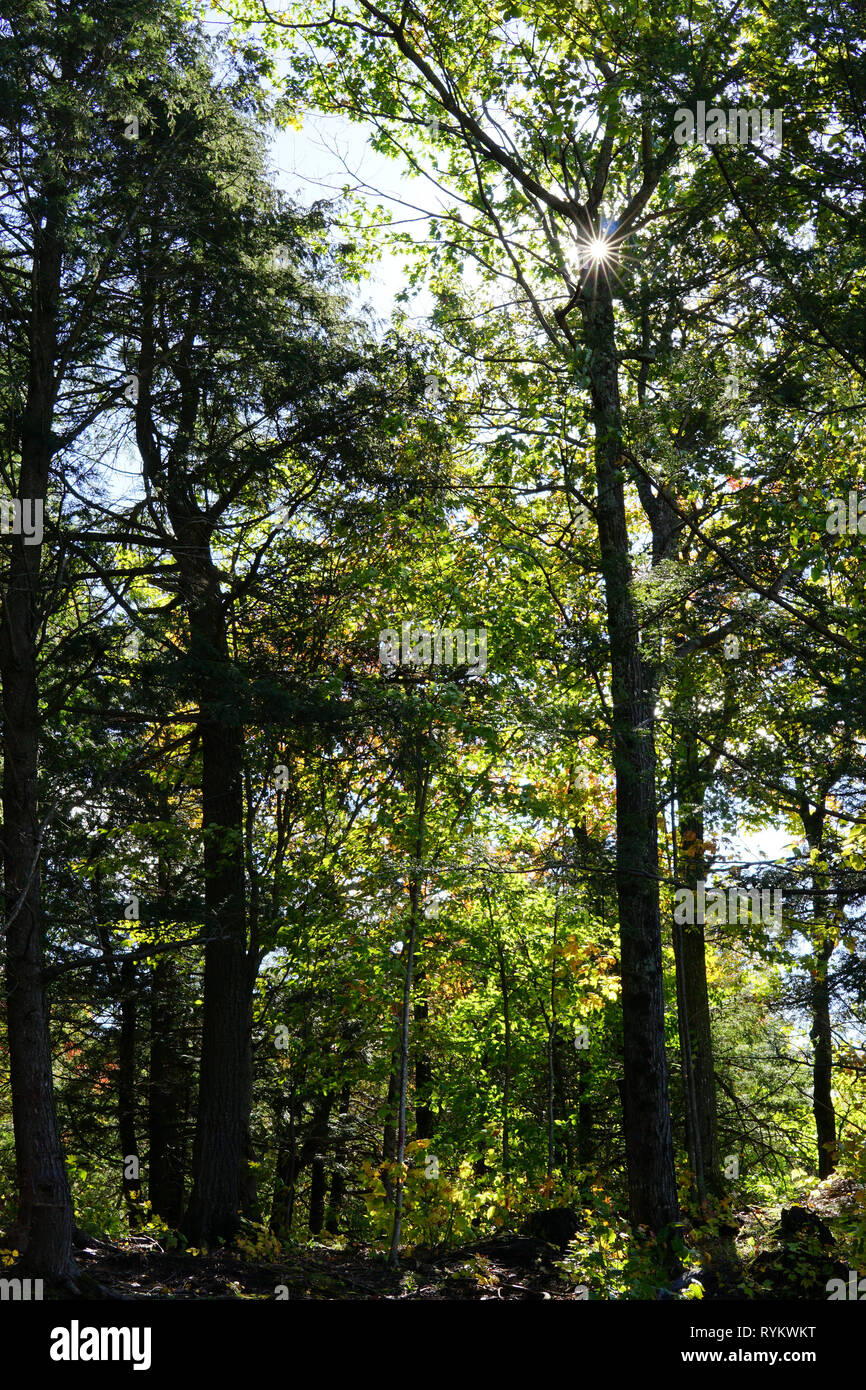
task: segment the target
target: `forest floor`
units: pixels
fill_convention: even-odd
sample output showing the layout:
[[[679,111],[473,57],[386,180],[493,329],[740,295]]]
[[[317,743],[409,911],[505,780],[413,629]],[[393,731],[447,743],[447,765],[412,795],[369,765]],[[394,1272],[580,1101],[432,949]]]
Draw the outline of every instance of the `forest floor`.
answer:
[[[431,1255],[402,1256],[398,1271],[391,1270],[381,1254],[313,1246],[302,1251],[289,1252],[276,1264],[240,1258],[230,1250],[191,1256],[162,1251],[150,1241],[133,1237],[119,1244],[93,1240],[75,1255],[84,1280],[83,1289],[101,1287],[103,1297],[126,1299],[191,1299],[388,1300],[573,1299],[573,1283],[560,1276],[551,1264],[560,1254],[551,1247],[537,1256],[542,1243],[523,1238],[478,1241],[478,1245]]]
[[[390,1270],[383,1256],[371,1250],[330,1247],[324,1242],[285,1252],[277,1261],[250,1260],[229,1249],[191,1255],[166,1250],[150,1237],[132,1236],[120,1242],[91,1237],[76,1251],[84,1297],[130,1300],[415,1300],[570,1300],[579,1297],[573,1283],[558,1266],[561,1256],[557,1248],[525,1235],[502,1233],[453,1250],[416,1251],[401,1258],[399,1270]],[[857,1183],[839,1177],[793,1199],[832,1227],[864,1204],[864,1193]],[[780,1208],[752,1206],[737,1212],[737,1255],[744,1268],[753,1251],[771,1249]],[[744,1297],[730,1291],[726,1297]]]

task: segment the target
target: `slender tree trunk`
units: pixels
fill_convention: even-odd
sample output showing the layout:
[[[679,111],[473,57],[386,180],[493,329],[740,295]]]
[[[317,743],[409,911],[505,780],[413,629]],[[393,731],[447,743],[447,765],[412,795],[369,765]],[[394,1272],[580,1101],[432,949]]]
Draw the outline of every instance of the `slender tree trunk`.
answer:
[[[391,1165],[395,1161],[397,1150],[397,1121],[400,1053],[398,1044],[392,1053],[388,1081],[382,1143],[382,1161],[384,1165]],[[394,1202],[394,1185],[389,1171],[385,1171],[384,1184],[387,1201]]]
[[[287,1127],[280,1126],[280,1131],[269,1229],[282,1238],[290,1237],[294,1211],[299,1163],[298,1157],[295,1092],[293,1087],[289,1097],[289,1121]]]
[[[312,1114],[312,1131],[305,1146],[305,1153],[308,1153],[311,1165],[311,1179],[309,1205],[309,1229],[312,1234],[319,1234],[324,1227],[327,1184],[326,1167],[329,1131],[329,1123],[333,1100],[333,1093],[329,1092],[318,1098]]]
[[[503,1090],[502,1165],[507,1207],[509,1198],[508,1192],[510,1171],[510,1112],[512,1069],[511,1054],[512,1047],[511,1032],[510,999],[504,949],[500,935],[497,939],[497,957],[500,986],[502,997],[504,1036],[504,1067]]]
[[[430,1139],[433,1135],[433,1114],[431,1106],[433,1075],[432,1061],[428,1050],[427,1033],[429,1018],[429,1007],[426,997],[420,997],[414,1003],[414,1018],[416,1029],[415,1060],[415,1122],[416,1138],[420,1140]],[[423,969],[416,969],[415,977],[416,991],[425,989],[426,981]]]
[[[400,1040],[397,1139],[395,1159],[397,1165],[396,1186],[394,1202],[394,1216],[389,1261],[393,1266],[398,1263],[402,1218],[404,1183],[403,1165],[405,1160],[407,1101],[409,1062],[409,1025],[420,888],[417,876],[413,870],[410,880],[410,925],[403,993]]]
[[[581,1049],[578,1053],[577,1071],[578,1075],[578,1134],[577,1157],[579,1169],[585,1170],[592,1161],[594,1153],[593,1110],[589,1096],[590,1066],[585,1050]]]
[[[653,729],[654,682],[652,669],[642,659],[638,621],[631,592],[630,552],[624,498],[620,410],[613,310],[609,287],[600,273],[589,288],[584,310],[594,422],[598,526],[610,648],[617,836],[616,869],[619,910],[624,1054],[623,1103],[631,1223],[660,1233],[679,1217],[668,1089],[659,903],[654,734]]]
[[[394,1266],[398,1264],[405,1180],[403,1166],[405,1162],[407,1101],[410,1055],[409,1034],[414,969],[421,896],[421,874],[413,868],[409,876],[409,936],[405,971],[401,1017],[397,1140],[396,1164],[397,1173],[392,1234],[389,1261]],[[423,750],[419,748],[417,756],[417,770],[414,801],[414,864],[420,864],[423,858],[427,796],[430,774],[429,763],[424,763]]]
[[[835,943],[826,920],[826,873],[817,870],[813,877],[813,944],[815,956],[815,969],[811,990],[812,1026],[810,1036],[814,1048],[813,1063],[813,1113],[815,1121],[819,1179],[825,1179],[836,1169],[836,1119],[832,1096],[833,1051],[828,970]],[[823,803],[811,813],[807,802],[799,809],[810,850],[820,852],[823,846],[826,809]]]
[[[560,1023],[555,1033],[554,1038],[555,1111],[557,1120],[561,1123],[561,1128],[555,1148],[558,1163],[563,1166],[566,1173],[570,1173],[574,1160],[574,1144],[571,1126],[566,1123],[569,1111],[567,1079],[570,1070],[569,1059],[570,1041]]]
[[[140,1224],[140,1209],[138,1205],[141,1195],[140,1159],[136,1135],[136,1054],[137,1032],[137,988],[134,961],[124,960],[121,966],[120,977],[121,998],[120,1003],[120,1031],[118,1055],[118,1129],[123,1168],[122,1186],[131,1229]],[[135,1174],[128,1172],[134,1166]]]
[[[546,1175],[548,1179],[552,1179],[555,1163],[555,1070],[554,1047],[555,1025],[548,1024],[547,1034],[546,1065],[546,1079],[547,1087],[546,1108],[547,1150]]]
[[[337,1131],[334,1147],[334,1161],[328,1205],[326,1228],[330,1233],[337,1233],[346,1189],[346,1177],[344,1169],[347,1152],[347,1133],[351,1096],[351,1085],[347,1083],[343,1087],[340,1095]]]
[[[556,1059],[555,1055],[557,1023],[556,988],[557,954],[556,949],[558,939],[559,913],[558,904],[554,920],[550,973],[549,1016],[545,1010],[545,1018],[547,1035],[546,1060],[546,1075],[547,1091],[546,1104],[547,1136],[547,1154],[546,1175],[549,1181],[552,1177],[555,1165],[555,1135]]]
[[[153,958],[150,980],[150,1045],[148,1111],[148,1194],[153,1212],[176,1231],[182,1222],[187,1161],[187,1120],[189,1113],[190,1069],[185,1057],[188,1052],[185,996],[178,959],[172,952]],[[160,853],[157,864],[157,883],[158,901],[166,917],[170,917],[171,872],[167,857]],[[160,808],[160,815],[167,821],[171,815],[167,798]]]
[[[827,978],[828,964],[834,948],[833,941],[823,941],[817,952],[817,969],[812,991],[812,1020],[811,1039],[814,1045],[813,1074],[813,1113],[815,1119],[819,1178],[824,1179],[834,1172],[836,1164],[836,1121],[832,1095],[832,1071],[833,1067],[830,998]]]
[[[588,1168],[594,1156],[595,1150],[593,1105],[591,1099],[591,1070],[587,1051],[581,1047],[577,1051],[577,1089],[578,1107],[577,1162],[582,1171]],[[594,845],[588,832],[585,818],[573,824],[572,831],[577,861],[586,872],[597,866],[599,854],[598,848]],[[589,891],[589,908],[599,917],[604,927],[605,917],[604,893],[600,891]],[[589,880],[597,883],[598,879]],[[573,768],[571,774],[573,780]]]
[[[677,977],[678,1020],[682,1061],[688,1149],[698,1197],[702,1200],[708,1191],[719,1197],[722,1191],[718,1142],[716,1086],[710,1010],[706,971],[706,943],[703,923],[673,926],[674,951]],[[675,876],[678,882],[696,892],[698,883],[705,878],[703,801],[704,785],[696,767],[697,752],[693,739],[684,739],[675,758],[678,768]]]

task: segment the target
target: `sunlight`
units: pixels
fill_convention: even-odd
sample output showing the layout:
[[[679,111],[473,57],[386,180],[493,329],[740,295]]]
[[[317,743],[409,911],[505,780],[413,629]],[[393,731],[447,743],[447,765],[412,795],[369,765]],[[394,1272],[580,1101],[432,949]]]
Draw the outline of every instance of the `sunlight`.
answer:
[[[608,261],[612,251],[612,242],[604,236],[596,235],[586,245],[586,253],[591,262],[597,265]]]
[[[622,239],[610,234],[614,229],[600,219],[597,227],[588,226],[584,235],[572,243],[573,262],[578,272],[602,273],[606,276],[615,269],[616,263],[621,259]]]

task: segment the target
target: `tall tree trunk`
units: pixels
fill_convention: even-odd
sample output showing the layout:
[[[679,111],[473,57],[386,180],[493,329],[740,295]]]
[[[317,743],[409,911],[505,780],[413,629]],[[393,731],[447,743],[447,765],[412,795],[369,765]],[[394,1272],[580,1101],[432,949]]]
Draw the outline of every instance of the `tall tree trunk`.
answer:
[[[150,1064],[148,1110],[148,1195],[152,1209],[170,1228],[177,1229],[182,1221],[185,1175],[185,1146],[186,1105],[188,1085],[187,1066],[183,1061],[184,1035],[182,984],[177,961],[171,952],[155,957],[151,969],[150,1033]]]
[[[821,943],[816,953],[817,961],[816,975],[812,990],[812,1027],[810,1036],[814,1046],[813,1071],[813,1112],[815,1120],[819,1178],[824,1179],[834,1172],[836,1164],[836,1121],[832,1095],[832,1072],[833,1066],[830,997],[827,978],[828,966],[835,944],[828,940]]]
[[[137,992],[135,962],[124,959],[120,973],[120,1033],[118,1055],[118,1129],[123,1168],[122,1186],[131,1228],[140,1224],[140,1209],[138,1205],[141,1194],[140,1159],[136,1135],[136,1053],[137,1031]]]
[[[574,1146],[571,1126],[566,1123],[569,1112],[567,1078],[570,1071],[570,1052],[573,1047],[573,1034],[570,1040],[561,1024],[558,1024],[554,1037],[554,1090],[555,1115],[561,1126],[558,1137],[555,1132],[555,1159],[566,1173],[570,1173],[574,1160]]]
[[[579,1168],[584,1171],[592,1161],[594,1153],[593,1114],[592,1104],[589,1098],[589,1087],[590,1073],[589,1060],[585,1050],[581,1049],[578,1053],[577,1071],[578,1075],[578,1126],[577,1159]]]
[[[400,1054],[399,1043],[392,1052],[388,1080],[382,1141],[382,1164],[389,1166],[395,1161],[397,1150],[397,1120]],[[387,1200],[392,1203],[394,1199],[394,1185],[390,1172],[386,1170],[383,1182]]]
[[[193,1190],[183,1226],[195,1245],[233,1237],[238,1228],[244,1193],[243,1169],[247,1161],[252,1090],[252,969],[247,953],[242,832],[241,739],[239,726],[230,726],[204,703],[200,725],[202,752],[202,813],[204,840],[205,930],[210,939],[205,948],[202,1035],[197,1123],[193,1155]],[[200,658],[211,648],[197,645]]]
[[[226,715],[228,652],[224,612],[217,573],[208,559],[205,573],[200,567],[192,577],[194,601],[190,606],[191,660],[201,666],[204,686],[201,697],[199,727],[201,742],[206,934],[201,1057],[197,1122],[193,1156],[193,1188],[184,1224],[187,1236],[197,1245],[233,1237],[238,1228],[244,1193],[244,1168],[247,1163],[252,1086],[251,1036],[253,969],[247,949],[243,839],[242,761],[243,739],[241,724]]]
[[[433,1135],[433,1114],[431,1106],[433,1070],[427,1039],[427,1031],[429,1019],[429,1009],[427,997],[416,998],[414,1006],[414,1019],[416,1027],[415,1066],[415,1124],[416,1138],[420,1140],[430,1139]],[[424,971],[422,967],[415,972],[416,991],[425,989],[426,980]]]
[[[716,1085],[709,999],[706,971],[706,948],[704,924],[674,925],[673,934],[677,984],[678,1022],[680,1038],[689,1154],[699,1200],[708,1192],[720,1196],[722,1188],[718,1142]],[[679,774],[676,787],[677,809],[675,875],[679,883],[696,893],[698,882],[705,878],[703,801],[704,785],[696,766],[697,752],[693,739],[684,739],[674,760]]]
[[[555,1165],[555,1134],[556,1064],[555,1054],[557,1025],[556,983],[559,912],[557,905],[554,921],[550,970],[549,1013],[545,1009],[546,1037],[546,1113],[547,1147],[546,1175],[549,1181],[552,1177]]]
[[[813,1113],[815,1121],[819,1179],[825,1179],[836,1169],[836,1119],[832,1096],[832,1032],[828,975],[829,962],[836,944],[826,919],[826,872],[816,870],[813,876],[813,943],[815,966],[811,989],[812,1026],[810,1036],[814,1048],[813,1063]],[[820,853],[823,847],[826,807],[824,801],[811,812],[808,803],[801,804],[800,813],[810,850]]]
[[[311,1164],[311,1176],[308,1223],[311,1234],[319,1234],[323,1228],[325,1219],[325,1205],[327,1188],[326,1165],[329,1134],[329,1123],[334,1095],[329,1091],[317,1099],[312,1116],[312,1131],[304,1147]]]
[[[346,1177],[344,1169],[347,1151],[347,1129],[351,1096],[351,1086],[348,1082],[343,1087],[340,1094],[338,1123],[333,1156],[334,1163],[327,1211],[326,1228],[330,1233],[337,1233],[346,1189]]]
[[[280,1122],[279,1137],[269,1229],[282,1238],[290,1237],[296,1197],[297,1179],[300,1166],[298,1157],[295,1090],[294,1085],[289,1095],[288,1126]]]
[[[405,1159],[407,1102],[409,1063],[409,1026],[420,889],[417,873],[411,870],[409,891],[410,901],[410,923],[401,1015],[399,1059],[399,1076],[397,1102],[397,1138],[395,1159],[397,1167],[394,1201],[394,1216],[389,1261],[394,1266],[398,1261],[402,1220],[404,1181],[403,1165]]]
[[[504,1034],[504,1069],[502,1102],[503,1112],[502,1143],[502,1158],[503,1180],[506,1197],[506,1207],[509,1204],[510,1148],[510,1118],[512,1051],[510,1001],[505,955],[501,935],[497,939],[497,957],[500,987],[502,998]],[[492,925],[492,911],[488,896],[487,901]]]
[[[187,453],[202,402],[202,385],[194,367],[194,333],[188,331],[175,370],[180,390],[175,434],[165,459],[154,418],[152,393],[155,368],[156,283],[148,273],[142,283],[136,438],[147,484],[162,489],[174,536],[173,547],[189,629],[188,668],[198,707],[197,724],[201,758],[205,949],[201,1057],[191,1196],[183,1224],[185,1234],[196,1246],[234,1237],[245,1198],[252,1091],[252,992],[257,961],[247,945],[243,797],[243,728],[236,713],[226,611],[219,573],[210,554],[214,522],[197,506],[187,482]]]
[[[406,1130],[407,1102],[410,1056],[409,1033],[414,970],[422,884],[420,873],[412,868],[409,875],[409,929],[401,1015],[399,1058],[398,1114],[396,1159],[397,1169],[394,1214],[389,1261],[394,1266],[398,1263],[405,1181],[404,1166],[407,1135]],[[414,841],[412,858],[415,864],[421,864],[423,860],[427,798],[430,776],[430,762],[424,758],[424,744],[418,741],[414,803]]]
[[[190,660],[199,689],[199,732],[201,749],[203,856],[206,936],[199,1092],[193,1159],[193,1187],[184,1223],[185,1234],[197,1245],[232,1238],[238,1229],[245,1193],[244,1171],[247,1163],[252,1086],[251,1030],[253,970],[247,947],[242,783],[243,729],[237,718],[232,718],[229,685],[230,659],[225,611],[218,574],[210,557],[208,525],[202,519],[183,512],[170,491],[168,506],[179,545],[177,556],[183,578],[190,626]]]
[[[610,648],[614,767],[616,783],[616,874],[619,909],[624,1053],[623,1098],[625,1140],[631,1222],[661,1233],[678,1217],[666,1054],[659,895],[653,714],[654,674],[641,655],[639,627],[631,590],[631,566],[623,484],[622,431],[611,293],[602,273],[591,277],[583,309],[593,408],[598,526]]]
[[[41,625],[40,582],[42,544],[25,544],[23,535],[12,535],[0,633],[0,673],[3,713],[3,822],[6,947],[6,1005],[19,1203],[17,1228],[23,1251],[21,1267],[28,1274],[62,1282],[76,1275],[72,1256],[73,1212],[54,1095],[48,1004],[43,977],[43,922],[40,863],[42,830],[38,798],[39,716],[37,637]],[[27,392],[20,437],[21,464],[17,497],[44,508],[52,458],[61,256],[60,226],[65,188],[58,184],[46,189],[43,214],[46,225],[35,233]]]

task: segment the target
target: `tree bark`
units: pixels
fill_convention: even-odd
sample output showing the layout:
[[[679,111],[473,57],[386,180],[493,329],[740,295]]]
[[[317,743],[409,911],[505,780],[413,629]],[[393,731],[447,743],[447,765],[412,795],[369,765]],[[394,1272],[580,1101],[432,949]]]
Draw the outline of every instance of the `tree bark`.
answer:
[[[588,1057],[582,1048],[578,1053],[577,1071],[578,1075],[578,1118],[577,1159],[579,1168],[583,1171],[591,1164],[594,1155],[593,1110],[590,1094],[590,1070]]]
[[[681,1046],[688,1149],[698,1197],[702,1200],[707,1192],[720,1197],[722,1189],[718,1140],[716,1084],[706,965],[705,925],[673,925],[678,1002],[678,1023]],[[687,739],[679,746],[677,792],[677,847],[675,874],[678,882],[696,892],[698,882],[705,878],[703,801],[704,785],[696,768],[697,751],[693,740]]]
[[[393,1267],[398,1263],[402,1218],[405,1175],[403,1170],[407,1137],[406,1127],[410,1053],[409,1031],[416,946],[419,921],[422,880],[419,872],[413,867],[410,871],[408,880],[409,900],[409,929],[402,1003],[399,1054],[398,1116],[396,1161],[397,1169],[393,1227],[388,1261]],[[424,761],[420,746],[417,755],[414,803],[414,864],[422,864],[425,836],[425,823],[430,773],[429,761]]]
[[[37,642],[42,616],[40,604],[42,544],[25,544],[22,535],[12,535],[0,635],[0,674],[3,714],[3,814],[7,1020],[19,1204],[17,1227],[23,1250],[21,1267],[24,1273],[62,1282],[76,1275],[72,1254],[73,1212],[54,1095],[48,1004],[43,977],[44,931],[40,865],[42,829],[38,796],[39,718]],[[18,497],[44,507],[54,446],[53,423],[56,396],[55,365],[58,353],[58,314],[62,250],[59,230],[65,189],[58,184],[46,188],[44,202],[45,227],[35,232],[27,389],[21,429]]]
[[[243,841],[242,736],[241,726],[223,713],[228,692],[219,675],[225,677],[228,655],[225,621],[216,573],[211,567],[210,579],[190,609],[191,656],[203,665],[212,697],[201,695],[199,729],[201,741],[206,933],[211,938],[205,948],[202,1035],[197,1123],[193,1154],[193,1188],[183,1228],[194,1245],[232,1238],[238,1229],[244,1194],[243,1170],[247,1162],[252,1086],[252,1056],[251,1045],[253,968],[247,951]]]
[[[351,1085],[347,1083],[343,1087],[340,1095],[338,1125],[334,1149],[334,1165],[332,1175],[326,1223],[326,1229],[332,1233],[337,1233],[346,1190],[346,1176],[344,1170],[347,1151],[347,1128],[351,1096]]]
[[[810,1036],[814,1048],[813,1063],[813,1112],[815,1123],[819,1179],[823,1179],[831,1175],[836,1165],[836,1119],[832,1096],[833,1051],[828,968],[836,943],[826,922],[826,873],[816,872],[813,876],[813,943],[815,955],[815,967],[811,989],[812,1026]],[[810,850],[820,852],[823,846],[826,809],[823,802],[811,813],[807,803],[801,804],[800,813]]]
[[[404,1181],[403,1167],[405,1156],[408,1079],[409,1071],[409,1024],[420,891],[420,883],[414,869],[410,875],[409,889],[410,905],[410,922],[402,1005],[399,1056],[399,1077],[397,1101],[397,1138],[395,1160],[397,1166],[394,1202],[394,1217],[389,1258],[389,1263],[395,1266],[398,1262],[402,1220]]]
[[[810,1036],[814,1046],[813,1071],[813,1112],[815,1120],[819,1179],[827,1178],[834,1172],[836,1164],[836,1120],[832,1094],[832,1079],[833,1065],[830,996],[827,978],[828,964],[834,948],[833,941],[824,941],[817,951],[817,969],[812,991],[812,1027]]]
[[[334,1098],[330,1091],[319,1097],[314,1107],[311,1122],[311,1133],[304,1147],[311,1164],[311,1175],[308,1224],[311,1234],[319,1234],[324,1227],[327,1185],[326,1168],[330,1115]]]
[[[155,957],[151,969],[150,1034],[150,1067],[148,1109],[148,1194],[153,1212],[174,1229],[180,1228],[183,1212],[186,1146],[184,1133],[186,1120],[188,1083],[187,1068],[182,1059],[184,1030],[182,993],[177,961],[171,952]]]
[[[502,1102],[503,1108],[502,1151],[503,1180],[506,1196],[506,1207],[509,1203],[510,1149],[510,1117],[512,1052],[510,1000],[504,948],[500,934],[496,940],[498,969],[503,1011],[504,1043],[504,1069]],[[492,926],[492,911],[488,897],[488,908]]]
[[[120,1033],[118,1055],[118,1129],[123,1168],[122,1184],[130,1228],[140,1225],[140,1209],[141,1183],[140,1172],[135,1176],[127,1175],[129,1160],[134,1158],[136,1167],[140,1170],[140,1157],[136,1135],[136,1073],[137,1005],[135,966],[134,961],[124,960],[120,972]]]
[[[296,1101],[294,1086],[289,1097],[289,1118],[288,1127],[281,1125],[275,1172],[274,1186],[269,1229],[282,1238],[290,1237],[295,1205],[297,1180],[300,1167],[297,1144]]]
[[[399,1050],[399,1044],[392,1052],[388,1081],[382,1142],[382,1165],[393,1165],[397,1150],[397,1121]],[[390,1173],[386,1171],[383,1181],[388,1202],[393,1202],[394,1186]]]
[[[617,837],[616,874],[619,909],[624,1053],[623,1106],[631,1223],[660,1233],[671,1226],[678,1214],[666,1057],[659,895],[653,714],[654,674],[641,655],[637,615],[633,603],[621,451],[621,422],[613,309],[609,287],[600,273],[588,288],[583,308],[594,422],[598,527],[610,649]]]
[[[198,707],[197,726],[201,756],[205,947],[202,1034],[196,1131],[193,1150],[192,1193],[183,1224],[185,1234],[195,1246],[233,1237],[238,1228],[246,1191],[244,1172],[248,1160],[249,1120],[252,1098],[252,994],[256,962],[247,945],[243,796],[243,728],[234,707],[227,619],[219,573],[210,554],[213,523],[197,506],[186,482],[187,447],[194,434],[203,391],[192,365],[194,332],[187,327],[175,367],[180,393],[173,441],[164,460],[154,419],[152,394],[155,366],[155,325],[159,317],[154,283],[146,276],[142,288],[136,439],[148,483],[162,487],[173,532],[172,548],[181,576],[181,591],[189,628],[188,665]]]
[[[416,1028],[415,1083],[415,1130],[417,1139],[425,1140],[433,1137],[433,1114],[431,1104],[433,1073],[432,1061],[427,1047],[427,1029],[429,1018],[429,1008],[426,996],[416,999],[414,1006],[414,1020]],[[425,975],[422,967],[415,972],[416,992],[425,988]]]

